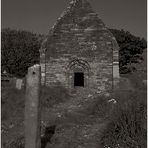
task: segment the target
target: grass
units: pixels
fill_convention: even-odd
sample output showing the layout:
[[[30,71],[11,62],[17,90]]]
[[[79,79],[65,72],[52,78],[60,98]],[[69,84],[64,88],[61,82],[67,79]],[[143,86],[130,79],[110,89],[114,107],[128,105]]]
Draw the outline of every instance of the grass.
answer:
[[[6,84],[4,85],[2,85],[2,89],[1,93],[2,99],[1,97],[2,103],[2,114],[1,112],[2,117],[2,121],[8,120],[16,117],[16,115],[17,113],[17,116],[22,117],[23,117],[22,115],[23,111],[22,113],[22,108],[24,108],[24,90],[18,91],[20,90],[15,89],[12,85]]]
[[[109,117],[109,123],[102,135],[101,141],[102,145],[106,148],[132,148],[146,148],[146,137],[147,133],[146,128],[146,121],[147,123],[146,115],[147,107],[146,92],[124,92],[124,96],[122,92],[117,92],[119,93],[113,95],[117,97],[116,98],[118,103],[115,106],[112,112]]]
[[[41,103],[42,107],[47,108],[51,107],[50,108],[54,105],[68,100],[70,97],[68,92],[66,88],[65,90],[65,88],[61,86],[56,86],[58,87],[42,87],[41,92]]]
[[[102,147],[109,148],[146,148],[146,128],[146,112],[147,108],[146,91],[146,86],[141,83],[142,79],[138,80],[136,74],[127,76],[129,77],[135,89],[128,91],[118,91],[114,92],[111,96],[107,97],[103,96],[96,96],[92,99],[85,98],[89,101],[85,104],[79,103],[84,107],[80,107],[80,110],[76,110],[75,112],[69,113],[66,108],[64,116],[65,116],[64,121],[60,123],[61,129],[61,133],[56,133],[57,139],[61,138],[58,144],[65,148],[66,146],[70,148],[73,144],[77,144],[79,140],[80,133],[86,132],[88,129],[88,135],[94,134],[94,139],[101,138],[97,141],[101,141]],[[7,147],[23,148],[22,138],[24,127],[19,129],[22,125],[23,121],[25,94],[25,90],[20,91],[15,89],[14,86],[8,85],[2,85],[2,124],[6,125],[7,133],[2,133],[2,142],[9,141]],[[68,90],[62,87],[53,87],[55,88],[47,87],[42,87],[41,92],[41,101],[42,111],[44,115],[44,109],[51,109],[61,103],[64,103],[69,100],[71,96],[69,94]],[[116,104],[109,102],[109,99],[114,99],[118,102]],[[13,130],[9,128],[12,123],[14,126]],[[100,123],[104,124],[103,125],[100,132]],[[96,133],[91,133],[92,131],[96,131]],[[49,112],[47,112],[47,116],[49,116]],[[79,124],[80,128],[76,128]],[[86,142],[86,138],[82,139]],[[93,143],[95,141],[92,139]],[[98,133],[98,137],[96,136]],[[62,130],[65,129],[65,131]]]
[[[24,89],[20,90],[15,89],[14,85],[9,83],[2,83],[2,85],[1,89],[2,89],[1,93],[2,99],[1,97],[2,103],[1,115],[2,127],[2,143],[6,143],[7,147],[11,146],[12,147],[18,145],[20,137],[24,134],[24,127],[23,123],[24,119],[25,97],[25,91]],[[43,113],[45,108],[50,108],[54,106],[56,104],[63,102],[69,98],[68,92],[65,88],[61,87],[42,87],[41,92],[41,106],[43,109]]]
[[[10,119],[17,114],[18,117],[18,111],[19,111],[23,112],[25,105],[25,91],[24,89],[20,90],[18,90],[12,85],[5,83],[7,84],[2,84],[2,95],[1,93],[2,99],[2,121],[4,121],[8,119]],[[69,96],[70,97],[67,90],[63,87],[42,87],[41,90],[41,106],[44,108],[48,108],[53,106],[54,105],[62,102],[68,100]],[[22,114],[21,116],[23,117]]]
[[[108,103],[109,97],[101,96],[97,96],[92,103],[88,105],[88,108],[86,108],[86,113],[88,109],[90,115],[99,116],[101,118],[106,119],[108,115],[112,108],[112,104]]]

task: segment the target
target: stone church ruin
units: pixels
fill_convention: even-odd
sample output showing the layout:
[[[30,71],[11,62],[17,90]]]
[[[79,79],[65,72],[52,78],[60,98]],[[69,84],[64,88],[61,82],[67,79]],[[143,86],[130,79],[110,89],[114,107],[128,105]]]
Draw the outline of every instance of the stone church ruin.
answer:
[[[95,12],[93,10],[90,4],[87,0],[72,0],[68,8],[64,12],[54,25],[49,32],[47,39],[43,41],[40,51],[40,61],[42,73],[42,84],[49,86],[58,86],[60,85],[70,89],[73,89],[81,87],[84,88],[94,89],[98,91],[106,91],[111,90],[116,87],[119,80],[119,58],[118,54],[119,50],[119,47],[115,38]]]

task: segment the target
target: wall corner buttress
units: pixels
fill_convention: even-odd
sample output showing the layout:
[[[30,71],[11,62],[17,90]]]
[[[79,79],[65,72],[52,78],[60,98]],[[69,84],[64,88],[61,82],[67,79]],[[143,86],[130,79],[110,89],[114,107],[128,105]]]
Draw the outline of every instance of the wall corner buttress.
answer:
[[[118,89],[119,87],[120,78],[119,63],[119,47],[117,42],[116,39],[113,43],[113,64],[112,62],[113,66],[113,89]]]
[[[45,86],[46,84],[46,48],[42,49],[40,51],[40,58],[41,72],[41,84]]]

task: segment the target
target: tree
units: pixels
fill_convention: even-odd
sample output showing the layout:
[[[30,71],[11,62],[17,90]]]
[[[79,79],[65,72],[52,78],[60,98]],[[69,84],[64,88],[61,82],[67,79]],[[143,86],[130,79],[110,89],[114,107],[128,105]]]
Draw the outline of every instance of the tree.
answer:
[[[147,43],[145,39],[144,38],[140,39],[140,38],[133,35],[129,32],[127,31],[114,29],[110,29],[110,30],[115,37],[118,43],[120,48],[119,55],[119,60],[120,72],[121,74],[131,72],[133,70],[135,70],[135,67],[133,67],[132,68],[131,63],[138,63],[142,60],[143,60],[142,56],[141,56],[144,50],[147,46]]]
[[[2,36],[1,45],[1,61],[2,71],[6,70],[9,73],[15,76],[20,77],[24,77],[27,72],[28,67],[29,67],[37,63],[39,63],[39,51],[41,44],[42,40],[46,37],[44,35],[40,35],[34,34],[28,31],[13,30],[8,28],[6,29],[2,29],[1,36]],[[136,37],[127,31],[114,29],[110,29],[110,30],[116,38],[117,41],[120,47],[119,55],[119,59],[120,65],[119,63],[120,68],[120,72],[121,74],[130,72],[136,68],[131,66],[131,63],[137,63],[143,59],[141,55],[146,47],[147,47],[147,43],[145,39],[144,38],[140,39],[139,37]]]
[[[19,77],[24,77],[27,72],[28,67],[29,67],[37,63],[39,63],[39,54],[40,42],[37,35],[27,31],[13,30],[8,28],[6,29],[2,29],[1,36],[2,34],[1,55],[1,59],[2,57],[1,63],[2,67],[2,71],[5,70],[14,76]]]

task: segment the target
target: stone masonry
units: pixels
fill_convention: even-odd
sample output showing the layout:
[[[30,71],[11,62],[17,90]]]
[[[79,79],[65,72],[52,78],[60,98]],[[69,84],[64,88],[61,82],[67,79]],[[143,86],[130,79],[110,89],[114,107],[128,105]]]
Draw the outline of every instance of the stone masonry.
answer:
[[[90,3],[86,0],[72,0],[68,8],[64,12],[54,25],[49,32],[47,39],[43,41],[42,46],[40,50],[40,61],[42,72],[42,84],[50,86],[58,86],[60,85],[69,89],[73,89],[81,87],[85,88],[96,89],[96,91],[107,91],[111,90],[116,87],[119,80],[119,58],[118,54],[119,50],[119,47],[115,38],[95,12],[92,9]],[[78,80],[81,79],[80,86],[78,85],[76,81],[80,81]]]

